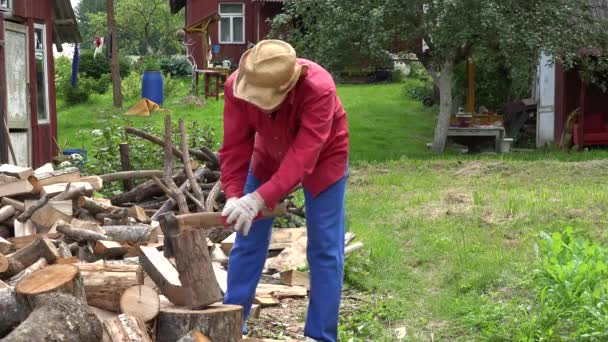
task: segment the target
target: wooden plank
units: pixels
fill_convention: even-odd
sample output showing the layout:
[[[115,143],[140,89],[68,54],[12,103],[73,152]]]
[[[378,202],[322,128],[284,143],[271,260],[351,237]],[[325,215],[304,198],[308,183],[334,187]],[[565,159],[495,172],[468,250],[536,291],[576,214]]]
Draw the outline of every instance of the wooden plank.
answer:
[[[263,308],[263,307],[278,306],[281,302],[276,298],[271,295],[266,295],[260,296],[256,295],[254,299],[254,304],[258,304],[259,305]]]
[[[275,228],[273,230],[269,248],[269,250],[281,250],[291,246],[294,243],[301,237],[306,235],[306,228]]]
[[[24,194],[31,193],[34,187],[26,180],[18,180],[18,181],[6,184],[0,185],[0,197],[5,197]]]
[[[274,258],[274,260],[267,265],[267,268],[281,271],[295,269],[307,264],[306,255],[307,237],[303,236],[295,242],[291,247],[286,248]]]
[[[54,171],[54,168],[52,163],[48,163],[34,170],[34,174],[40,174],[49,173]]]
[[[293,286],[302,286],[309,290],[310,286],[310,280],[309,273],[305,272],[301,272],[296,270],[287,270],[289,271],[284,271],[280,273],[280,277],[281,281],[284,285]]]
[[[80,178],[80,182],[89,183],[94,190],[97,191],[101,190],[103,187],[103,180],[98,176],[88,176],[86,177],[82,177]]]
[[[230,255],[230,252],[235,241],[236,237],[236,233],[233,233],[221,242],[222,249],[226,255]]]
[[[61,193],[66,189],[67,183],[58,183],[56,184],[46,185],[41,187],[40,194],[42,195],[46,194],[50,197],[53,197]],[[89,183],[83,182],[74,182],[70,184],[70,189],[75,189],[81,187],[85,187],[85,193],[89,195],[93,193],[94,189]]]
[[[15,177],[22,180],[27,180],[30,175],[32,175],[33,172],[32,168],[15,166],[10,164],[2,164],[4,165],[0,165],[0,173],[10,176]]]
[[[306,297],[308,292],[304,286],[290,286],[274,284],[269,284],[259,283],[256,289],[256,296],[264,297],[265,296],[272,296],[278,299],[287,298],[299,298]]]

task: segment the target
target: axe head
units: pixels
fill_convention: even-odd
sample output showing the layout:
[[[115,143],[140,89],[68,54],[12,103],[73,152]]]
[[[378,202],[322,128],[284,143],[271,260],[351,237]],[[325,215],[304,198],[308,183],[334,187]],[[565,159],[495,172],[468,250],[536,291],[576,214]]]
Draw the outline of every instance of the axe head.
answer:
[[[174,257],[175,245],[176,238],[179,234],[179,227],[177,219],[174,213],[170,212],[169,213],[162,215],[159,219],[160,226],[163,233],[164,255],[167,258]]]

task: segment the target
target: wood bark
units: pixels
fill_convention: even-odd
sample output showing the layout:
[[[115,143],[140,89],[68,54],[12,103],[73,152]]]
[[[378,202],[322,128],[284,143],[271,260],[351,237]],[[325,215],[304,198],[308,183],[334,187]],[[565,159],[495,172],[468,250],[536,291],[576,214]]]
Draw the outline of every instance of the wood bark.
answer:
[[[192,308],[200,308],[221,301],[223,297],[221,290],[216,280],[207,246],[206,235],[204,231],[200,230],[189,230],[181,233],[175,239],[175,246],[177,248],[173,251],[180,281],[185,293],[184,294],[187,299],[187,307]]]
[[[157,221],[160,216],[170,211],[177,203],[170,197],[161,207],[151,218],[152,221]],[[200,179],[204,177],[209,171],[209,169],[200,167],[194,173],[195,179]],[[180,186],[179,191],[184,192],[189,191],[190,187],[190,182],[187,180]]]
[[[57,231],[72,239],[77,241],[96,242],[100,240],[113,240],[108,236],[103,234],[88,230],[74,227],[68,224],[60,225],[57,227]]]
[[[69,224],[73,218],[56,209],[49,203],[48,203],[33,213],[31,220],[37,229],[37,232],[41,233],[45,233],[49,231],[55,224],[57,222],[61,220]]]
[[[97,342],[101,340],[102,336],[102,325],[95,315],[82,300],[68,294],[60,293],[54,293],[38,296],[35,300],[35,307],[31,314],[15,329],[1,341],[6,342],[43,341],[72,342],[70,341],[89,342]]]
[[[206,212],[204,204],[199,200],[192,194],[189,192],[185,192],[186,197],[191,200],[191,201],[196,207],[198,212]]]
[[[122,97],[121,83],[118,46],[117,31],[116,26],[115,15],[114,0],[107,0],[106,4],[107,6],[107,15],[108,29],[111,40],[111,72],[113,95],[113,103],[115,108],[122,108],[123,96]]]
[[[222,190],[221,183],[220,181],[217,181],[214,185],[212,189],[211,189],[206,201],[205,205],[208,212],[213,212],[217,203],[217,199]]]
[[[0,254],[8,254],[8,253],[12,248],[12,244],[4,238],[0,237]]]
[[[123,292],[120,301],[120,311],[129,315],[140,319],[144,322],[149,322],[156,318],[160,309],[160,299],[158,293],[151,287],[144,285],[134,285]]]
[[[48,173],[36,174],[29,176],[28,179],[32,185],[34,193],[38,193],[42,190],[43,186],[60,183],[72,182],[76,182],[80,180],[80,172],[76,167],[71,167],[66,169],[53,171]]]
[[[0,222],[2,222],[12,217],[16,212],[16,208],[10,205],[6,206],[4,206],[0,208]]]
[[[46,205],[49,201],[49,197],[46,195],[44,195],[37,201],[16,218],[18,221],[24,223],[31,218],[34,213],[39,209]]]
[[[130,156],[130,145],[127,143],[120,143],[119,146],[120,156],[121,168],[123,172],[131,171]],[[124,179],[123,182],[123,191],[130,191],[134,186],[133,179]]]
[[[179,121],[179,126],[182,144],[182,151],[184,158],[184,169],[188,179],[191,185],[191,188],[195,198],[200,202],[198,203],[204,202],[204,197],[201,189],[193,173],[192,166],[190,162],[190,158],[188,144],[188,137],[185,126],[184,122],[181,118]],[[204,206],[201,208],[201,211],[205,211]]]
[[[0,288],[0,338],[1,338],[11,331],[28,317],[31,311],[28,303],[24,298],[16,294],[13,288],[9,287]]]
[[[211,342],[211,340],[206,336],[199,331],[195,329],[186,334],[176,342]]]
[[[59,256],[58,252],[50,240],[46,238],[39,238],[8,257],[9,265],[8,269],[4,272],[0,272],[0,278],[5,279],[11,277],[27,268],[41,258],[45,258],[50,263],[54,262]]]
[[[109,226],[103,226],[107,236],[111,237],[110,241],[111,240],[125,242],[146,242],[149,238],[152,231],[152,227],[148,225],[113,225]]]
[[[78,207],[86,209],[88,212],[94,215],[97,214],[111,211],[118,208],[116,207],[108,206],[104,204],[86,196],[80,196],[78,199]]]
[[[145,271],[157,286],[163,295],[176,305],[181,306],[186,306],[188,303],[180,281],[178,272],[168,259],[166,259],[155,247],[150,247],[140,246],[140,263],[142,264]]]
[[[231,305],[215,304],[203,310],[190,310],[183,308],[170,305],[162,307],[157,320],[157,342],[173,342],[178,340],[189,332],[195,328],[213,341],[234,342],[240,341],[242,337],[242,310],[241,306]]]
[[[45,258],[41,258],[27,268],[13,276],[7,281],[8,285],[12,286],[16,286],[17,283],[24,278],[37,271],[44,268],[44,267],[48,266],[48,262]]]
[[[140,179],[145,179],[150,178],[153,176],[162,177],[163,173],[163,170],[139,170],[135,171],[124,171],[106,174],[100,176],[104,182],[109,182],[129,180]]]
[[[112,312],[120,313],[120,298],[125,290],[135,285],[139,285],[143,284],[144,279],[142,266],[136,265],[111,264],[98,262],[96,263],[78,263],[74,265],[79,269],[83,279],[86,296],[88,304]]]
[[[140,319],[126,314],[122,314],[103,321],[104,333],[103,342],[152,342],[152,338],[148,335],[146,324]]]
[[[75,200],[81,196],[84,196],[87,192],[86,187],[82,186],[76,187],[73,188],[68,185],[67,187],[66,185],[66,191],[63,192],[53,198],[53,201],[68,200]]]
[[[452,112],[452,83],[454,64],[452,61],[446,61],[443,65],[437,80],[440,93],[440,110],[433,140],[432,149],[435,153],[443,153],[445,149],[447,138],[448,130],[450,123],[450,119]]]
[[[71,251],[70,247],[65,241],[61,240],[60,239],[57,243],[57,246],[60,257],[63,259],[72,257],[73,255]]]

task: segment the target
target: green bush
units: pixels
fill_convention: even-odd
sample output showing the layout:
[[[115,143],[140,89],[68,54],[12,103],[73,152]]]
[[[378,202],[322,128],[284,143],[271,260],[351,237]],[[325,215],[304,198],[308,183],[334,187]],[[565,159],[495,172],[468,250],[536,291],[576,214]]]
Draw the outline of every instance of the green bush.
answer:
[[[122,91],[124,99],[128,100],[132,100],[141,98],[142,84],[142,76],[135,71],[132,71],[127,77],[123,78],[121,83]]]
[[[163,57],[156,55],[147,55],[141,57],[135,62],[133,66],[135,71],[142,74],[146,71],[161,71],[161,67],[160,60]]]
[[[102,74],[99,78],[87,77],[81,77],[78,81],[81,88],[91,94],[95,93],[96,94],[105,94],[109,89],[111,85],[111,76],[108,74]]]
[[[110,62],[103,54],[99,54],[95,59],[92,51],[81,51],[79,59],[79,66],[78,68],[80,76],[96,78],[100,78],[102,75],[111,73]],[[120,57],[119,60],[120,73],[121,77],[125,77],[129,75],[131,68],[130,62],[124,57]]]
[[[172,77],[170,74],[164,75],[164,96],[166,99],[171,98],[178,98],[186,96],[188,91],[189,86],[182,81],[184,80],[176,77]]]
[[[432,96],[433,88],[433,84],[432,80],[428,79],[421,80],[413,79],[408,79],[403,86],[402,90],[405,96],[415,100],[421,101],[428,97]]]
[[[172,76],[187,76],[191,75],[192,70],[192,66],[188,62],[184,56],[174,56],[172,57],[160,58],[160,67],[164,74],[168,74]]]
[[[79,85],[74,87],[68,86],[63,89],[63,98],[66,103],[70,105],[73,105],[86,102],[88,101],[90,94],[86,89],[84,89]]]

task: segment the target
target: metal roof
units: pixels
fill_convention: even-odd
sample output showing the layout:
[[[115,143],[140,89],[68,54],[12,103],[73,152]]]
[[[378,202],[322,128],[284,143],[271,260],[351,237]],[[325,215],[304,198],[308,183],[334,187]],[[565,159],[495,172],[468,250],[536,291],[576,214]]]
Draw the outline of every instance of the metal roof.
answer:
[[[80,43],[82,39],[78,26],[73,8],[71,4],[70,0],[54,0],[54,10],[55,14],[53,32],[53,41],[59,51],[61,51],[61,44],[66,43]]]

